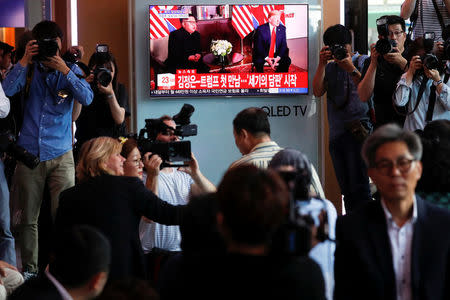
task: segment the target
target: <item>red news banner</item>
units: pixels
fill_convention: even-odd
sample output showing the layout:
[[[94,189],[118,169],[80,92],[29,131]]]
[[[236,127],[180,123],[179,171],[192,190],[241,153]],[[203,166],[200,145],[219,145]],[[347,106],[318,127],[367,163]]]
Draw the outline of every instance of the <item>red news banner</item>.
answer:
[[[287,73],[219,73],[197,74],[195,70],[177,70],[177,74],[158,74],[158,89],[163,90],[176,90],[199,89],[231,89],[236,88],[247,89],[270,88],[302,88],[308,86],[308,77],[307,72]]]

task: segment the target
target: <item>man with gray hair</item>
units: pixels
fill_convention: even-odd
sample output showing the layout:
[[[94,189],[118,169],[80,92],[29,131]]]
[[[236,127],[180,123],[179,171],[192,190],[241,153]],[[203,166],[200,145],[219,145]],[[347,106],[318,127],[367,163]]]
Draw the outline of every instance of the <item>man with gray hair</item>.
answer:
[[[422,165],[420,160],[422,155],[422,146],[419,138],[415,133],[401,129],[397,124],[387,124],[376,130],[365,142],[362,149],[362,155],[368,167],[368,174],[376,185],[381,196],[379,200],[369,202],[356,211],[337,219],[336,231],[335,270],[335,289],[334,296],[336,300],[343,299],[448,299],[450,295],[449,285],[450,281],[450,234],[447,229],[450,225],[450,212],[425,201],[415,194],[416,185],[422,174]]]

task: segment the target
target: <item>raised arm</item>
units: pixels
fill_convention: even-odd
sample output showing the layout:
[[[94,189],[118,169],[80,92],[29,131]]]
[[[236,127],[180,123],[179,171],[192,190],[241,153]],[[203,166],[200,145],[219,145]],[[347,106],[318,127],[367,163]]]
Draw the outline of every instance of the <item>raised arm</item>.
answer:
[[[405,0],[401,6],[401,10],[400,15],[402,18],[406,20],[407,19],[411,16],[415,8],[416,2],[416,0]],[[448,0],[444,1],[446,2],[450,1]],[[447,3],[446,4],[447,6]]]
[[[332,56],[328,46],[326,46],[321,49],[320,53],[319,62],[316,72],[313,79],[313,94],[317,97],[321,97],[326,92],[325,75],[325,68],[329,59],[331,59]]]
[[[377,65],[378,57],[379,55],[375,48],[375,44],[371,44],[371,56],[370,63],[365,73],[363,78],[360,82],[357,89],[359,97],[362,102],[367,102],[372,95],[374,90]]]

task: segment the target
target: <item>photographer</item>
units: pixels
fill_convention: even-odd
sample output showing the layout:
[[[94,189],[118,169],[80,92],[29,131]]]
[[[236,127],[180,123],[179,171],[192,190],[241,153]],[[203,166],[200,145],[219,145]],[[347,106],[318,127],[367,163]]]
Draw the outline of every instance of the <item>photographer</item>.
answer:
[[[60,55],[63,32],[55,22],[49,21],[42,21],[35,26],[32,31],[33,39],[28,42],[25,49],[25,54],[9,73],[2,84],[7,96],[11,96],[22,91],[24,102],[24,117],[17,144],[40,159],[40,163],[32,170],[19,160],[15,171],[11,193],[13,201],[19,205],[21,210],[21,217],[17,228],[19,245],[25,278],[36,276],[38,269],[37,261],[38,250],[37,222],[40,211],[45,185],[47,184],[50,192],[52,217],[56,212],[60,192],[75,184],[75,174],[72,150],[72,136],[71,129],[73,100],[77,99],[82,105],[88,105],[92,102],[93,93],[86,81],[80,78],[81,70],[75,65],[65,62]]]
[[[367,103],[361,102],[357,93],[357,89],[361,76],[360,69],[367,56],[363,56],[356,53],[351,53],[351,43],[352,39],[350,31],[342,25],[338,24],[328,28],[323,35],[323,41],[326,46],[321,49],[319,63],[313,81],[313,92],[316,97],[322,97],[327,91],[327,107],[329,127],[329,149],[336,175],[344,200],[346,212],[350,212],[361,204],[371,199],[369,184],[366,168],[360,154],[362,142],[366,136],[370,133],[372,126],[369,120]],[[329,59],[335,59],[329,63]]]
[[[270,162],[268,168],[277,171],[287,184],[293,201],[292,204],[297,208],[295,220],[289,220],[297,223],[297,218],[309,218],[315,223],[306,225],[311,232],[311,245],[305,245],[305,248],[310,248],[308,255],[320,265],[325,281],[325,288],[327,299],[332,300],[334,284],[334,271],[333,273],[335,243],[332,241],[335,237],[335,225],[337,217],[337,212],[333,204],[329,200],[311,196],[310,186],[312,179],[312,166],[306,156],[299,151],[292,149],[284,149],[277,153]],[[290,253],[301,252],[304,249],[289,249]],[[299,243],[305,239],[300,238]],[[301,248],[303,245],[297,245]]]
[[[187,167],[181,167],[177,169],[171,167],[167,167],[160,169],[162,161],[158,155],[154,155],[150,156],[151,152],[144,154],[143,162],[147,173],[146,186],[162,199],[173,205],[182,205],[187,203],[190,195],[194,195],[202,193],[215,192],[216,188],[201,172],[197,161],[193,155]],[[167,226],[151,222],[151,224],[142,220],[139,228],[142,246],[145,253],[149,255],[149,264],[161,251],[180,251],[181,235],[177,226]],[[164,143],[177,141],[180,139],[174,133],[176,125],[173,119],[166,115],[159,119],[167,126],[156,135],[155,141]],[[127,165],[132,164],[137,167],[136,161],[139,157],[134,157],[134,162],[132,161],[133,157],[126,153],[122,155],[127,158],[124,165],[125,172],[128,170]],[[127,141],[122,149],[126,151],[127,147]]]
[[[404,117],[396,112],[393,107],[391,100],[396,88],[396,84],[407,67],[407,61],[405,57],[406,52],[405,47],[406,35],[405,30],[405,22],[401,17],[393,15],[379,17],[377,21],[377,26],[379,41],[371,45],[371,57],[364,62],[364,66],[362,72],[362,79],[358,87],[358,94],[362,102],[373,101],[375,117],[373,121],[375,128],[390,122],[394,122],[403,127]],[[377,47],[382,53],[377,52]],[[383,47],[383,43],[388,46]]]
[[[90,75],[86,79],[91,85],[94,94],[94,98],[91,105],[83,108],[76,122],[77,129],[75,136],[77,140],[75,147],[77,153],[83,143],[89,139],[101,136],[107,136],[117,138],[120,136],[124,136],[126,132],[125,117],[129,116],[128,105],[128,95],[125,86],[118,82],[118,68],[115,58],[109,50],[107,45],[98,45],[96,51],[90,58],[88,66],[91,71]]]
[[[423,130],[427,122],[438,119],[450,119],[450,98],[448,84],[444,84],[442,80],[442,64],[438,58],[430,53],[432,48],[429,41],[423,38],[416,38],[412,43],[410,47],[410,63],[408,71],[404,73],[398,83],[394,98],[394,104],[398,106],[406,106],[408,110],[404,126],[404,128],[413,131],[420,129]]]

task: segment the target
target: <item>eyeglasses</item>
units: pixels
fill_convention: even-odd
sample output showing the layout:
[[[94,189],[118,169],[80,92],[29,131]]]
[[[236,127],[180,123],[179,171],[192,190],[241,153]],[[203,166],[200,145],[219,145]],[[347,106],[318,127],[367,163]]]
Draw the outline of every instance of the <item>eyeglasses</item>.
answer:
[[[395,162],[387,160],[382,160],[378,162],[375,163],[375,168],[383,175],[389,175],[393,169],[394,165],[402,174],[408,173],[410,170],[413,162],[417,160],[414,159],[400,158]]]
[[[140,166],[141,162],[142,164],[143,162],[142,158],[138,159],[130,160],[126,160],[126,162],[132,163],[136,166]]]
[[[394,36],[398,37],[403,33],[405,32],[403,31],[393,31],[395,32],[389,31],[389,36]]]

